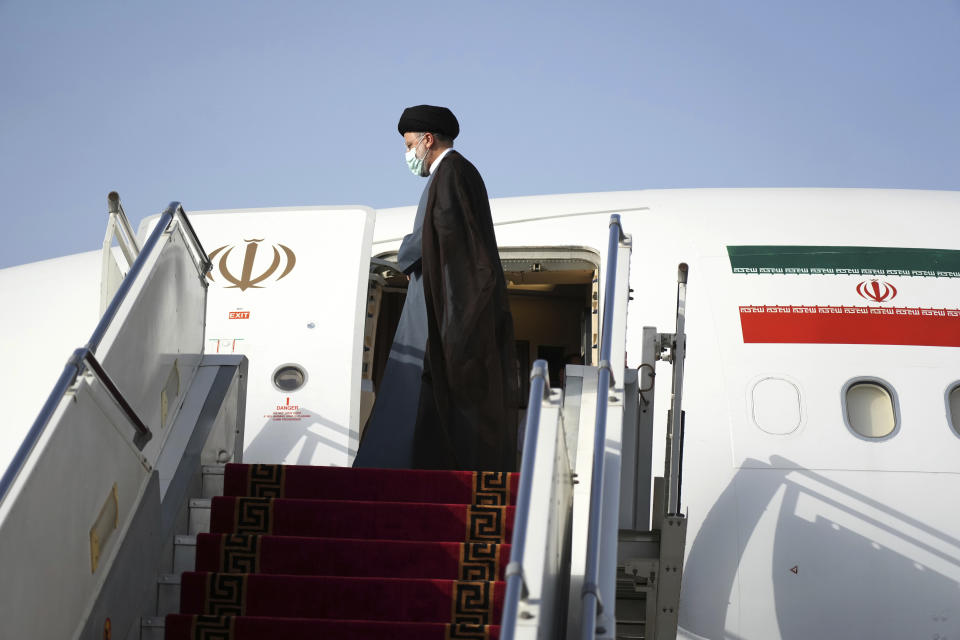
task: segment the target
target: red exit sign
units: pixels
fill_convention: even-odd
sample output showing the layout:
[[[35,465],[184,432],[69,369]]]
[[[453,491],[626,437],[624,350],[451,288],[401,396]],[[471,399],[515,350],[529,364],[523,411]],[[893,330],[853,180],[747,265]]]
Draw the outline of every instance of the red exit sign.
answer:
[[[250,319],[250,311],[231,311],[227,317],[232,320],[235,319]]]

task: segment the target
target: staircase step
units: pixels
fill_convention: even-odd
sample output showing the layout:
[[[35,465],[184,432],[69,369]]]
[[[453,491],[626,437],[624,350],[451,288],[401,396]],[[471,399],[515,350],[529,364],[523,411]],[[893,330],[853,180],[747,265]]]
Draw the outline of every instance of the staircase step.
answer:
[[[187,571],[192,571],[196,567],[197,535],[175,535],[174,542],[173,571],[178,574]]]
[[[176,613],[179,609],[181,598],[181,574],[163,574],[158,577],[157,615],[161,618],[172,613]]]
[[[164,640],[166,631],[165,617],[143,617],[140,621],[139,635],[133,636],[141,640]]]
[[[468,582],[445,580],[285,576],[188,572],[183,575],[181,589],[181,614],[230,615],[383,621],[463,623],[487,626],[501,617],[504,582]]]
[[[201,498],[197,498],[189,500],[189,534],[195,535],[199,533],[210,532],[210,521],[211,499]]]
[[[216,497],[212,499],[209,532],[214,533],[242,533],[337,538],[387,539],[406,541],[489,542],[502,543],[511,539],[515,507],[494,506],[383,502]]]
[[[231,534],[201,534],[195,538],[196,571],[245,573],[328,576],[422,578],[462,580],[501,580],[509,557],[510,545],[490,543],[416,542],[389,540],[337,539],[284,536]]]
[[[450,628],[454,625],[439,623],[398,622],[379,622],[291,618],[172,615],[166,619],[167,640],[192,640],[196,638],[211,638],[237,640],[262,640],[268,638],[282,638],[286,640],[316,640],[322,638],[345,640],[445,640],[449,638],[466,638],[480,640],[499,640],[499,626]]]
[[[375,469],[358,469],[338,467],[227,464],[224,473],[224,496],[235,496],[401,502],[416,502],[450,504],[480,504],[505,505],[514,503],[517,489],[518,473],[494,472]]]
[[[202,468],[202,498],[208,498],[223,495],[225,467],[222,465],[204,465]]]

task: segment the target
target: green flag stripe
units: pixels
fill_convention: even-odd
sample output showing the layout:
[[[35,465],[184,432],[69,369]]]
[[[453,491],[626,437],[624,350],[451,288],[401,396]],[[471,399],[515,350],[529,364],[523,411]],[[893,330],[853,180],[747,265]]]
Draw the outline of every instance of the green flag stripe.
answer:
[[[732,270],[737,273],[840,274],[943,277],[960,277],[960,250],[908,248],[831,246],[770,246],[750,245],[727,247]]]

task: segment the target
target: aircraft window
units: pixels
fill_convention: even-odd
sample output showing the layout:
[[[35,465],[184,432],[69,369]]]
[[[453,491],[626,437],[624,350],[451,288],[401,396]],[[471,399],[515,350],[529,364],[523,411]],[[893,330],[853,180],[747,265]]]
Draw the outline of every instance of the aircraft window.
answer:
[[[798,388],[788,380],[772,377],[761,380],[754,386],[752,394],[753,408],[753,419],[757,426],[765,432],[776,435],[785,435],[791,433],[797,429],[801,422],[801,415],[800,394]]]
[[[947,397],[947,403],[948,415],[952,426],[955,432],[960,436],[960,383],[956,383],[948,392]]]
[[[894,397],[886,384],[876,380],[862,380],[849,383],[844,393],[845,415],[848,426],[859,435],[869,438],[882,438],[891,434],[897,426],[897,414]]]
[[[291,364],[279,367],[274,373],[273,378],[273,382],[276,388],[282,391],[291,392],[298,390],[305,384],[307,378],[306,373],[300,366]]]

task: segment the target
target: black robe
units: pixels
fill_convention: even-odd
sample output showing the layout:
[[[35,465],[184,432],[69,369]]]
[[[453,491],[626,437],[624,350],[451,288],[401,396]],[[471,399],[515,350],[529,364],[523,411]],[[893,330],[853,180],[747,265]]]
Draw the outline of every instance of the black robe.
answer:
[[[376,393],[376,400],[363,435],[353,467],[413,469],[414,428],[418,413],[428,326],[421,271],[421,236],[429,190],[432,180],[432,174],[424,188],[418,207],[413,229],[403,240],[398,252],[398,268],[410,277],[405,301],[382,378]]]
[[[474,166],[455,151],[449,151],[431,178],[422,231],[422,273],[428,325],[428,337],[417,421],[414,433],[414,467],[474,470],[515,470],[517,466],[517,439],[518,381],[513,326],[487,195],[482,178]]]

